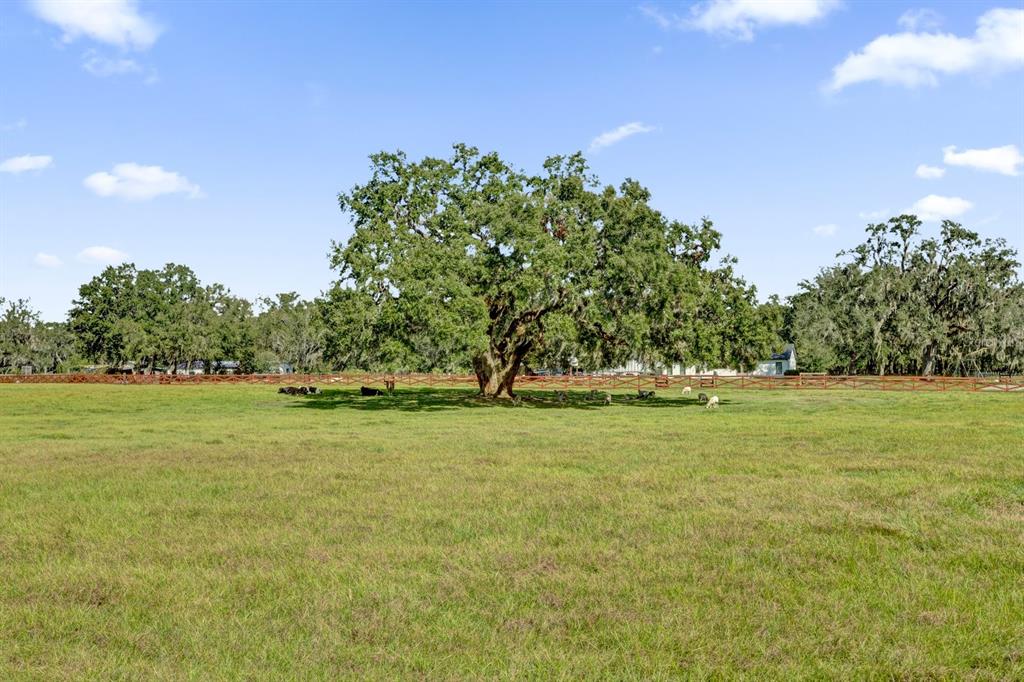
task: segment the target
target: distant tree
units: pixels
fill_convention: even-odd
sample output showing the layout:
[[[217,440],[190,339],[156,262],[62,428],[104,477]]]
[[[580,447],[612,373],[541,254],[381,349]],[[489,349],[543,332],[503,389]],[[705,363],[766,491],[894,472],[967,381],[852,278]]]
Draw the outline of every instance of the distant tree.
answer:
[[[213,347],[216,351],[206,360],[213,361],[218,359],[238,361],[241,373],[252,373],[259,369],[257,360],[258,346],[258,333],[252,311],[252,305],[245,299],[233,296],[224,288],[219,285],[213,285],[209,289],[214,317]]]
[[[450,370],[472,367],[484,396],[512,394],[515,377],[530,359],[572,354],[591,367],[608,366],[636,356],[663,362],[715,362],[749,364],[764,351],[756,322],[754,291],[735,276],[728,261],[716,269],[707,265],[721,238],[707,219],[695,226],[668,220],[650,206],[650,193],[631,179],[618,188],[598,186],[581,155],[548,158],[541,175],[531,176],[515,170],[497,156],[458,144],[451,158],[409,162],[401,152],[373,155],[371,180],[339,196],[339,205],[354,221],[354,233],[346,244],[334,243],[331,260],[341,277],[325,298],[329,359],[340,366],[396,370]]]
[[[0,357],[0,373],[15,373],[20,372],[21,367],[32,364],[35,356],[34,327],[39,323],[39,316],[29,305],[27,300],[21,299],[10,301],[0,298]]]
[[[800,283],[801,291],[791,299],[790,326],[804,366],[821,371],[852,373],[961,373],[977,371],[1019,371],[1024,365],[1024,288],[1018,278],[1016,254],[1003,240],[985,240],[955,222],[943,221],[938,238],[920,238],[920,221],[913,215],[900,215],[885,223],[868,225],[866,242],[841,255],[850,260],[822,270],[813,280]]]
[[[32,309],[28,301],[21,299],[9,302],[0,297],[0,373],[19,373],[24,366],[31,366],[34,372],[50,372],[58,370],[74,356],[74,339],[64,323],[47,323],[41,321],[38,312]]]
[[[303,372],[315,371],[321,367],[325,343],[325,330],[320,310],[315,302],[302,300],[296,292],[280,293],[274,298],[264,297],[258,302],[261,309],[256,319],[260,349],[264,351],[265,362],[269,361],[290,363],[296,370]]]
[[[788,323],[790,306],[784,302],[776,295],[772,295],[766,302],[757,306],[754,312],[753,327],[749,335],[754,340],[747,356],[750,360],[747,366],[752,369],[758,362],[766,359],[769,353],[779,350],[792,338],[788,333]]]
[[[57,372],[66,371],[78,363],[78,356],[74,337],[66,322],[38,322],[34,328],[35,346],[35,358],[34,363],[38,371]]]
[[[119,364],[130,361],[140,370],[165,364],[176,372],[177,364],[204,360],[209,368],[213,360],[234,359],[252,365],[255,357],[255,345],[250,303],[232,296],[222,285],[204,286],[192,270],[182,265],[168,264],[159,270],[137,270],[131,263],[108,268],[81,287],[69,315],[69,324],[79,343],[83,354],[94,361]]]
[[[106,267],[100,274],[80,287],[78,299],[73,302],[69,315],[71,328],[85,357],[98,362],[121,363],[139,342],[138,336],[142,331],[126,328],[126,321],[136,320],[142,316],[139,306],[136,283],[137,272],[133,264]],[[132,340],[126,340],[125,333],[131,333],[136,337]]]

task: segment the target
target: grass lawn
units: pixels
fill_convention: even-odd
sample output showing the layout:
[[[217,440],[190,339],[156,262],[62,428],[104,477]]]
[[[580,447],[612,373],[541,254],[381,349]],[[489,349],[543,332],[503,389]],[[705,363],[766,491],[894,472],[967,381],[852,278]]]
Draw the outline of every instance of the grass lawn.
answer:
[[[722,409],[706,410],[676,394],[641,403],[529,402],[520,407],[479,404],[467,391],[401,391],[393,398],[359,398],[351,390],[289,398],[270,386],[150,386],[0,385],[0,679],[549,678],[799,677],[1024,679],[1024,394],[720,391]]]

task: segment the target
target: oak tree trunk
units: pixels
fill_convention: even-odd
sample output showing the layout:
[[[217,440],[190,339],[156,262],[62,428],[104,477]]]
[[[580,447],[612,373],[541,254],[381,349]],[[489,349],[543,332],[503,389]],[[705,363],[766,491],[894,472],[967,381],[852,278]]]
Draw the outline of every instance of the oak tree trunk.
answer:
[[[937,352],[936,344],[934,342],[929,344],[924,353],[924,359],[923,366],[920,373],[925,376],[931,376],[934,372],[936,360]]]
[[[513,387],[515,379],[520,369],[527,350],[528,346],[520,346],[506,353],[494,348],[474,359],[474,368],[478,381],[480,395],[491,398],[498,398],[503,394],[514,398]]]

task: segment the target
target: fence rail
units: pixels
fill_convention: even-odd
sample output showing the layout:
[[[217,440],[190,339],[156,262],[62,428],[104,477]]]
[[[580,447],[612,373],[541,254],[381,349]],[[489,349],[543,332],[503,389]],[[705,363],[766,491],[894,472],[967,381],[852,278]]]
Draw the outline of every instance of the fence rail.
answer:
[[[564,376],[521,376],[516,379],[516,388],[523,389],[599,390],[671,390],[689,386],[695,389],[711,389],[726,388],[759,390],[827,389],[844,389],[890,391],[981,391],[1024,392],[1024,376],[1002,376],[980,377],[832,375],[807,374],[794,376],[720,375],[586,375]],[[0,383],[137,384],[234,384],[370,386],[383,386],[386,381],[394,381],[396,386],[417,387],[453,387],[476,388],[478,379],[471,375],[357,373],[334,373],[327,374],[195,375],[143,374],[58,374],[0,375]]]

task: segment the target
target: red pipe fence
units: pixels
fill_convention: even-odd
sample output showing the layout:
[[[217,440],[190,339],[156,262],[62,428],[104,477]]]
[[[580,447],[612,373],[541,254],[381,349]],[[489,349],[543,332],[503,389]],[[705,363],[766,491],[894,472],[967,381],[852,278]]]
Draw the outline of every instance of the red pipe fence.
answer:
[[[516,389],[597,390],[671,390],[689,386],[696,389],[716,389],[720,388],[772,390],[803,389],[847,389],[893,391],[979,391],[1024,392],[1024,376],[988,376],[984,377],[836,375],[809,374],[788,376],[730,375],[610,375],[585,374],[552,376],[519,376],[515,383]],[[165,374],[56,374],[0,375],[0,384],[32,383],[143,384],[239,384],[357,386],[382,386],[386,380],[394,381],[397,386],[415,387],[476,388],[478,384],[475,375],[358,373],[345,372],[326,374],[181,375]]]

